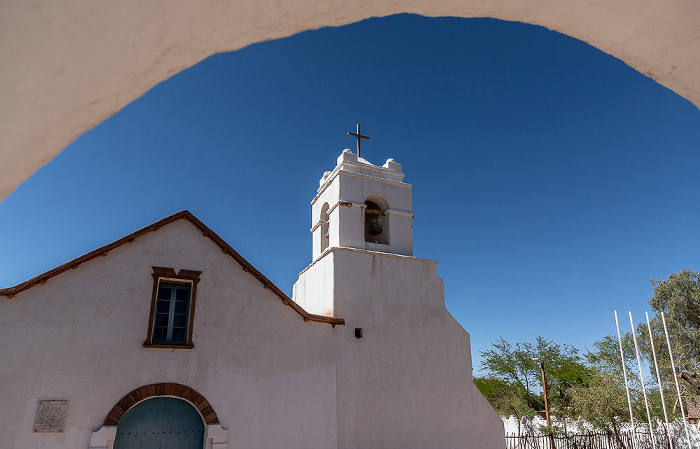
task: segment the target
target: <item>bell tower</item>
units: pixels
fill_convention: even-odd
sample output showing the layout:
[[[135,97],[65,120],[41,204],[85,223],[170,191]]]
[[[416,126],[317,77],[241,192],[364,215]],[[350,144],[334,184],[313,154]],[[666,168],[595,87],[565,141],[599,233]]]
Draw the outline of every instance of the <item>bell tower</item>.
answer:
[[[312,203],[313,260],[300,274],[294,286],[293,300],[310,314],[343,318],[344,323],[325,331],[326,347],[333,355],[334,394],[329,399],[335,402],[336,449],[380,447],[388,449],[436,447],[503,448],[503,423],[473,384],[469,335],[445,308],[444,285],[437,272],[437,261],[413,257],[412,206],[412,186],[403,182],[402,167],[391,158],[380,167],[371,163],[349,150],[344,150],[332,171],[325,172]],[[317,377],[326,367],[314,364],[309,373]],[[357,138],[362,139],[358,125]]]
[[[413,238],[411,185],[403,182],[402,166],[389,158],[383,166],[374,165],[347,149],[338,157],[336,167],[331,171],[324,172],[316,195],[312,201],[313,261],[319,259],[331,248],[352,248],[411,256],[413,252]]]
[[[322,176],[317,193],[311,202],[312,215],[313,255],[311,264],[301,272],[294,286],[294,300],[311,313],[330,316],[339,313],[347,320],[370,313],[363,309],[371,305],[375,294],[367,291],[367,298],[362,300],[356,287],[362,285],[368,286],[371,278],[379,279],[375,270],[395,265],[397,272],[409,273],[402,268],[408,262],[420,260],[413,257],[413,239],[412,186],[403,182],[402,166],[389,158],[383,166],[374,165],[346,148],[338,158],[336,167]]]

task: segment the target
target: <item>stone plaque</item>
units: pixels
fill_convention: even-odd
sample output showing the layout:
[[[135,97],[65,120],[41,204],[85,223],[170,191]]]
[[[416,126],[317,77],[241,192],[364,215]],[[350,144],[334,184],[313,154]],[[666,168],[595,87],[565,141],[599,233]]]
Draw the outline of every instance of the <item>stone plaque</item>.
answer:
[[[34,433],[62,433],[64,430],[67,412],[68,401],[64,400],[41,400],[38,402],[38,406],[34,428]]]

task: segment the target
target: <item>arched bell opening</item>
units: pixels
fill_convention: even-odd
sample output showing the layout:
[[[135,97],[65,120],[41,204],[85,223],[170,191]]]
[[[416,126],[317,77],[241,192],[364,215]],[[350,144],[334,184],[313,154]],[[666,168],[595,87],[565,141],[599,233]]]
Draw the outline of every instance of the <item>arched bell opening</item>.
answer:
[[[389,227],[388,218],[385,212],[388,209],[384,200],[374,195],[369,197],[365,202],[364,215],[364,232],[365,242],[370,243],[389,244]]]
[[[330,240],[329,229],[329,218],[328,211],[329,207],[328,203],[324,203],[321,212],[319,219],[320,223],[321,235],[321,252],[328,248]]]

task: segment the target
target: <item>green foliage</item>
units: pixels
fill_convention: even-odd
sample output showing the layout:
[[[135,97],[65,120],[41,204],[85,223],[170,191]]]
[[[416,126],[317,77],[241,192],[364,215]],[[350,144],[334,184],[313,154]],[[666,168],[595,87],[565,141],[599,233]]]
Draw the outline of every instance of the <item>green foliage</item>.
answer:
[[[547,378],[547,389],[552,413],[562,413],[568,405],[570,399],[568,392],[573,386],[585,383],[589,373],[576,348],[566,345],[562,346],[538,336],[535,343],[524,342],[513,345],[507,342],[502,338],[492,345],[492,349],[481,352],[483,360],[480,367],[488,372],[486,378],[502,382],[501,388],[507,388],[529,408],[533,410],[544,410],[543,398],[530,392],[541,385],[541,373],[539,364],[532,361],[533,358],[538,358],[544,362]],[[498,412],[498,409],[488,394],[484,394]]]
[[[481,368],[486,370],[489,374],[489,376],[516,384],[520,388],[529,391],[539,377],[539,370],[536,370],[536,364],[530,359],[534,356],[531,343],[516,343],[515,347],[506,341],[501,337],[496,343],[492,344],[493,349],[481,352],[482,359]]]
[[[557,437],[561,437],[566,436],[566,430],[564,427],[557,424],[553,424],[548,426],[546,425],[540,425],[539,430],[543,435],[547,436],[551,435]]]
[[[492,377],[478,377],[473,379],[475,384],[485,398],[486,398],[497,413],[503,416],[508,416],[512,415],[518,417],[528,416],[532,417],[537,413],[529,404],[532,402],[528,396],[532,394],[523,389],[520,385]]]
[[[620,348],[618,339],[610,335],[594,343],[595,351],[586,353],[586,361],[591,374],[587,384],[576,386],[571,393],[572,398],[570,412],[572,417],[576,418],[581,417],[601,430],[617,431],[622,421],[628,421],[629,411],[625,387],[625,383],[620,355]],[[629,373],[635,356],[634,349],[631,342],[626,339],[623,342],[623,352],[625,356],[626,367]],[[633,387],[633,393],[636,399],[636,391]]]
[[[500,415],[533,416],[536,410],[544,410],[543,396],[533,394],[529,388],[537,388],[541,383],[540,365],[531,360],[536,357],[545,362],[550,409],[554,416],[585,419],[599,429],[612,431],[618,435],[620,423],[629,421],[629,409],[620,354],[620,344],[616,336],[609,335],[594,343],[594,351],[589,351],[583,359],[576,349],[565,345],[561,346],[538,336],[535,343],[517,343],[513,345],[500,338],[488,351],[482,352],[483,361],[481,366],[487,370],[487,376],[475,379],[475,384]],[[646,422],[646,410],[636,367],[636,356],[631,334],[625,334],[622,339],[622,349],[627,370],[633,413],[638,421]],[[653,418],[663,418],[660,394],[657,389],[648,388],[647,394],[651,404]],[[672,410],[673,398],[669,395],[666,400],[670,415],[674,416]],[[556,432],[556,428],[545,430]]]
[[[601,372],[592,376],[587,386],[581,385],[573,388],[571,413],[575,417],[581,417],[599,429],[616,431],[622,421],[628,421],[629,412],[625,389],[618,378],[611,373]]]
[[[647,415],[632,334],[624,333],[621,344],[616,336],[608,335],[594,343],[594,350],[588,352],[583,359],[576,348],[557,344],[538,336],[534,343],[527,342],[511,344],[501,338],[488,350],[481,353],[483,360],[480,367],[488,373],[485,377],[475,379],[475,384],[501,415],[533,416],[535,411],[544,409],[542,397],[532,393],[532,389],[538,389],[542,383],[539,365],[531,360],[537,358],[543,361],[547,376],[547,387],[551,412],[559,417],[582,418],[602,430],[612,431],[620,441],[620,424],[629,421],[630,403],[636,423],[646,423]],[[670,421],[677,418],[674,376],[661,318],[661,311],[665,314],[674,360],[686,382],[681,382],[686,396],[700,394],[700,375],[694,376],[700,365],[700,274],[690,270],[684,270],[663,280],[651,281],[655,291],[650,302],[654,315],[648,327],[644,319],[637,327],[636,336],[640,352],[649,363],[654,375],[645,379],[646,393],[653,419],[664,420],[661,394],[656,379],[652,343],[656,353],[666,407]],[[558,430],[551,426],[543,428],[543,432],[555,434]],[[622,349],[627,375],[627,386],[620,355]],[[628,404],[626,387],[629,387],[630,399]]]
[[[676,374],[672,371],[661,315],[662,311],[665,316],[672,350],[676,368],[695,373],[700,365],[700,274],[691,270],[682,270],[681,272],[669,275],[666,280],[651,280],[654,287],[653,295],[649,303],[654,313],[654,317],[650,321],[652,339],[649,338],[649,330],[645,322],[640,323],[637,328],[638,337],[641,351],[654,370],[654,360],[651,348],[652,341],[656,351],[659,368],[662,375],[662,383],[667,390],[675,390],[675,384],[673,378]],[[688,382],[680,382],[687,394],[697,394],[699,389]]]
[[[665,312],[669,334],[674,345],[672,348],[680,366],[686,369],[693,369],[697,366],[697,362],[700,358],[700,274],[690,270],[684,270],[678,273],[669,275],[665,282],[659,279],[650,282],[655,286],[653,296],[649,303],[656,315],[653,319],[658,323],[660,313]]]
[[[595,351],[587,354],[586,359],[591,375],[588,383],[574,388],[571,394],[572,398],[570,412],[572,417],[582,417],[599,429],[612,431],[618,435],[621,422],[629,422],[629,407],[620,354],[620,344],[617,337],[609,335],[594,343]],[[647,422],[647,414],[640,382],[637,376],[636,357],[631,334],[625,334],[622,339],[622,348],[627,371],[632,411],[637,422]],[[652,419],[664,419],[660,392],[656,387],[647,382],[647,397],[649,401]],[[670,420],[677,416],[671,409],[674,402],[672,392],[668,391],[665,397]]]
[[[597,341],[593,345],[595,351],[586,353],[586,363],[590,370],[597,375],[609,377],[610,381],[614,381],[624,389],[624,373],[620,355],[620,342],[616,336],[608,335]],[[627,333],[622,335],[622,349],[629,385],[632,390],[638,390],[642,387],[639,379],[636,375],[636,354],[631,334]]]

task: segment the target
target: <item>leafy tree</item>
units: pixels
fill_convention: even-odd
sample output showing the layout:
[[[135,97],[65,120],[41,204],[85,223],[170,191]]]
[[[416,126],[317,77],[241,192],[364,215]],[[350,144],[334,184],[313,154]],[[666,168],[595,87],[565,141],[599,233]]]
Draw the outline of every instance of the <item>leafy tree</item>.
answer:
[[[590,376],[589,370],[583,362],[578,350],[574,346],[565,345],[561,346],[538,336],[535,345],[535,356],[544,362],[546,371],[548,385],[547,386],[552,407],[559,410],[559,414],[563,414],[570,403],[570,389],[578,385],[584,385]],[[539,371],[539,365],[536,370]]]
[[[536,410],[529,405],[532,401],[527,396],[532,394],[527,392],[519,385],[515,383],[492,377],[478,377],[473,379],[476,386],[498,414],[502,416],[515,416],[519,418],[525,416],[532,417],[536,414]]]
[[[492,344],[493,349],[481,352],[482,359],[481,368],[486,370],[490,377],[513,383],[525,391],[530,391],[539,378],[539,371],[535,371],[535,364],[532,360],[533,349],[531,343],[517,343],[513,346],[501,337],[497,342]]]
[[[539,396],[531,393],[533,389],[538,388],[541,384],[541,374],[539,365],[531,360],[536,357],[544,362],[547,375],[547,388],[550,400],[551,410],[555,413],[563,413],[569,402],[569,389],[575,385],[583,384],[588,376],[588,371],[581,358],[576,348],[566,345],[562,346],[538,336],[535,343],[524,342],[513,345],[501,338],[489,350],[481,352],[483,360],[480,367],[487,372],[486,378],[502,381],[502,388],[508,387],[528,408],[541,411],[544,407],[543,399]]]
[[[611,431],[621,445],[620,425],[629,421],[629,407],[625,385],[625,380],[620,357],[620,345],[616,336],[607,336],[594,343],[595,350],[586,354],[586,361],[591,374],[587,384],[574,387],[571,392],[571,416],[575,418],[581,417],[601,430]],[[633,415],[637,424],[644,426],[647,421],[646,409],[640,380],[637,376],[636,357],[631,334],[624,334],[622,344]],[[664,420],[660,394],[656,388],[647,386],[647,395],[653,420]],[[674,419],[676,415],[669,406],[669,419]],[[669,396],[666,400],[667,405],[673,404],[673,400]]]
[[[592,375],[587,385],[580,385],[573,388],[571,393],[572,401],[571,413],[577,417],[581,417],[598,429],[612,431],[620,442],[620,425],[628,420],[629,413],[625,390],[617,378],[609,373],[600,372]]]
[[[571,411],[573,417],[582,417],[598,428],[618,432],[621,422],[626,421],[625,417],[629,416],[629,409],[626,397],[625,384],[619,349],[619,344],[616,338],[612,336],[607,336],[593,344],[596,351],[587,353],[586,360],[591,374],[587,384],[574,387],[572,392]],[[633,348],[629,342],[624,343],[626,367],[631,372],[631,359],[634,355]],[[638,389],[631,388],[636,400]]]
[[[700,364],[700,273],[690,270],[682,270],[681,272],[669,275],[666,280],[657,279],[650,281],[654,287],[653,295],[649,303],[655,315],[650,321],[652,337],[662,378],[662,382],[666,390],[675,391],[673,376],[680,374],[685,393],[695,395],[700,394],[700,378],[696,375]],[[644,321],[638,325],[637,330],[641,351],[654,370],[654,362],[647,325]],[[672,369],[661,316],[662,311],[665,317],[674,360],[678,373],[674,373]]]
[[[625,447],[621,437],[621,425],[625,422],[629,422],[629,407],[625,385],[625,379],[621,362],[619,341],[616,337],[609,335],[594,343],[594,351],[589,351],[586,355],[586,363],[589,369],[590,376],[586,384],[575,386],[571,392],[571,406],[569,410],[571,417],[584,419],[598,429],[612,432],[621,448]],[[633,372],[632,367],[635,354],[630,334],[623,339],[623,350],[634,415],[642,416],[643,401],[639,382]]]
[[[697,362],[700,358],[700,274],[691,270],[683,270],[678,273],[669,275],[667,280],[650,281],[654,287],[654,293],[649,303],[656,315],[664,312],[667,319],[667,325],[672,342],[675,343],[674,355],[681,363],[681,367],[685,364],[687,369],[697,367]],[[654,316],[655,320],[660,320],[659,316]]]

